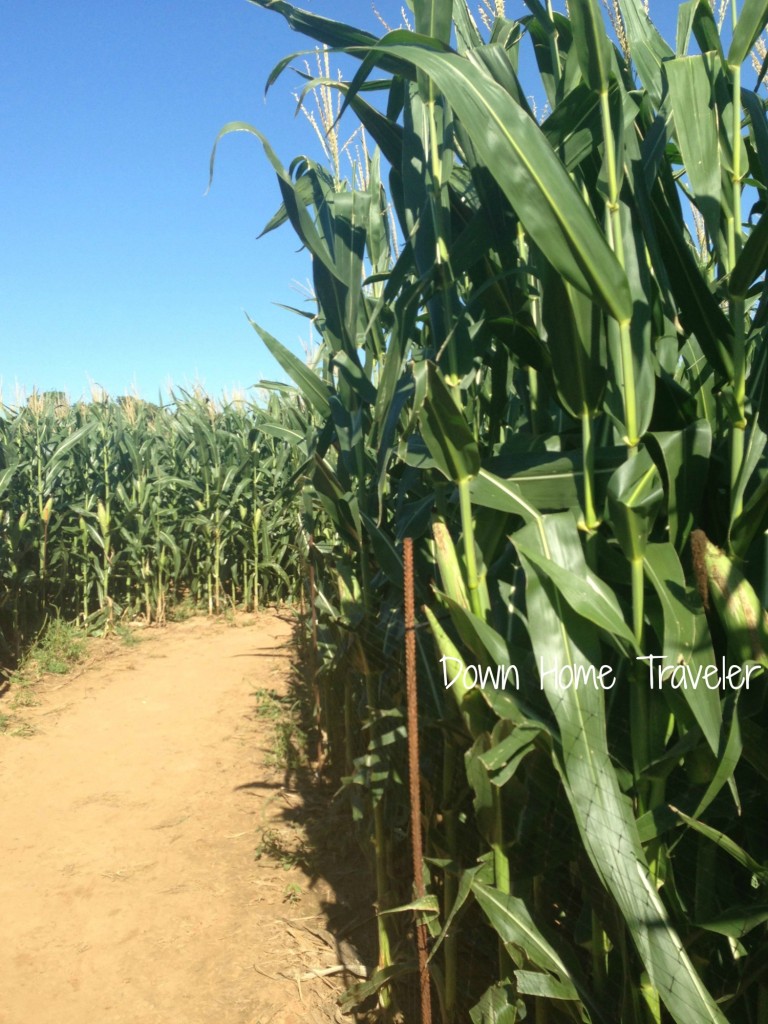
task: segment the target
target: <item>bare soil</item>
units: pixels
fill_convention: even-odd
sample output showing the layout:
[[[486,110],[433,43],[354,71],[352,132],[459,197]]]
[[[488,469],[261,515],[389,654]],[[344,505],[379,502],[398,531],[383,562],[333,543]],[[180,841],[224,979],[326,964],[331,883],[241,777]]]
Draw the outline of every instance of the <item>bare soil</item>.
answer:
[[[143,632],[138,646],[102,641],[90,663],[69,677],[49,677],[37,687],[38,705],[24,710],[22,735],[0,735],[0,1024],[282,1024],[342,1020],[335,997],[361,974],[360,925],[371,913],[359,858],[349,855],[344,826],[292,748],[289,734],[278,732],[273,710],[289,692],[297,658],[290,616],[271,613],[238,618],[234,624],[198,618]],[[273,691],[278,700],[264,699],[263,691]]]

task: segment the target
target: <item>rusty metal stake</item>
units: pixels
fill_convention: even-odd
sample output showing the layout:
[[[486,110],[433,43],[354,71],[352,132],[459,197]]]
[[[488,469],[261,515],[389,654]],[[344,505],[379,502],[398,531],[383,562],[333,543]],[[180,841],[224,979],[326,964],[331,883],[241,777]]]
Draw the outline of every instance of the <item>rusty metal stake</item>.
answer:
[[[404,600],[408,751],[411,831],[413,863],[414,889],[417,900],[425,896],[423,876],[423,845],[421,811],[416,663],[416,647],[414,627],[414,590],[413,547],[412,538],[405,538],[403,550],[404,560]],[[427,929],[425,923],[416,923],[416,932],[420,985],[422,1024],[432,1024],[430,983],[428,966]]]
[[[321,698],[317,678],[317,665],[318,645],[315,577],[314,566],[314,534],[308,534],[309,601],[311,617],[311,649],[310,674],[314,708],[315,725],[317,732],[316,762],[319,772],[324,762],[325,754],[323,740]]]

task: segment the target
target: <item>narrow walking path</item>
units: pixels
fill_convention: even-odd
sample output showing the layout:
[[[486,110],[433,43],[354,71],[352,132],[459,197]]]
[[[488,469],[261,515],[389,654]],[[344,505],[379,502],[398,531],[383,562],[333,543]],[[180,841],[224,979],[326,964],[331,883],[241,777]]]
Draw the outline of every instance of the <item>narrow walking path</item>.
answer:
[[[285,694],[295,654],[290,617],[265,614],[226,622],[196,619],[145,632],[138,646],[115,646],[73,677],[51,677],[41,686],[39,706],[27,710],[30,737],[0,735],[0,1024],[279,1024],[340,1019],[334,997],[354,977],[309,978],[310,974],[355,959],[350,947],[341,948],[327,930],[327,913],[338,907],[338,896],[321,877],[309,878],[294,850],[301,847],[302,795],[290,789],[275,750],[275,722],[257,710],[259,690]]]

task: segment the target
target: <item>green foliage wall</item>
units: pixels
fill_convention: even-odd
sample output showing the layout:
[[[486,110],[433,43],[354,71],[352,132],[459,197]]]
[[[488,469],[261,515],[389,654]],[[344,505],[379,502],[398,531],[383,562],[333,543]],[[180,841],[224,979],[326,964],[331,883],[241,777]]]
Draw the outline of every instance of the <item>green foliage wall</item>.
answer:
[[[345,111],[365,126],[372,150],[352,185],[305,157],[285,169],[256,129],[238,122],[223,129],[255,134],[276,171],[282,206],[271,227],[288,220],[311,255],[322,347],[316,373],[254,324],[310,409],[313,423],[300,442],[306,534],[314,534],[321,640],[330,668],[322,676],[326,733],[375,850],[380,911],[411,900],[400,866],[408,835],[403,775],[401,541],[414,537],[418,567],[420,682],[425,783],[433,979],[444,1021],[595,1021],[758,1022],[766,1018],[766,740],[765,680],[753,674],[750,688],[707,687],[723,667],[767,666],[768,496],[766,355],[768,130],[764,92],[746,62],[768,17],[765,0],[745,0],[722,31],[706,1],[680,4],[676,46],[664,41],[638,0],[618,0],[619,46],[596,0],[569,0],[569,16],[533,0],[522,18],[496,16],[486,31],[463,0],[413,0],[414,27],[378,38],[275,0],[256,0],[317,42],[344,49],[361,62],[352,83],[308,83],[341,91]],[[381,970],[361,994],[378,992],[383,1014],[392,1016],[409,958],[397,914],[379,916]],[[514,665],[520,688],[444,686],[442,665],[475,673]],[[462,970],[465,934],[485,946],[484,969]],[[664,686],[650,687],[661,664],[669,669]],[[540,116],[528,100],[534,73]],[[579,672],[588,685],[563,685]]]
[[[274,432],[275,411],[245,403],[217,406],[205,396],[182,396],[165,408],[131,398],[70,405],[62,395],[34,395],[24,407],[4,410],[0,424],[0,514],[3,526],[0,560],[0,621],[4,660],[17,656],[51,615],[80,620],[91,628],[108,627],[123,616],[143,615],[148,622],[164,620],[167,603],[187,598],[210,611],[219,611],[229,602],[253,605],[296,596],[301,558],[293,537],[295,522],[281,492],[291,473],[292,450],[258,427],[268,417]],[[285,417],[286,426],[304,423],[297,408]]]

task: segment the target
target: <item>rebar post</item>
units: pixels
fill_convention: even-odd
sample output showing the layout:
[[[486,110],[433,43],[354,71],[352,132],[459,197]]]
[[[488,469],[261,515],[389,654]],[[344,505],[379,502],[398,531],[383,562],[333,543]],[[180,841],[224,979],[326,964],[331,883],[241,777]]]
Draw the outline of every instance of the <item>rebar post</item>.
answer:
[[[407,720],[411,833],[413,862],[414,890],[417,901],[425,896],[423,876],[423,844],[421,814],[417,689],[416,680],[416,643],[415,639],[413,548],[412,538],[405,538],[403,551],[404,559],[404,605],[406,672]],[[428,965],[427,932],[426,924],[416,921],[416,933],[420,986],[422,1024],[432,1024],[430,983]]]
[[[317,735],[316,762],[319,771],[323,764],[325,754],[323,742],[322,715],[321,700],[317,677],[317,665],[318,643],[314,561],[314,535],[309,533],[308,538],[309,601],[311,620],[311,643],[310,674],[315,724]]]

